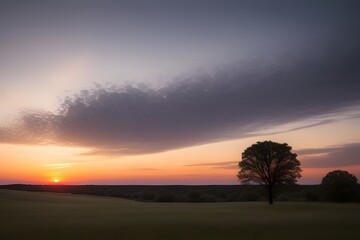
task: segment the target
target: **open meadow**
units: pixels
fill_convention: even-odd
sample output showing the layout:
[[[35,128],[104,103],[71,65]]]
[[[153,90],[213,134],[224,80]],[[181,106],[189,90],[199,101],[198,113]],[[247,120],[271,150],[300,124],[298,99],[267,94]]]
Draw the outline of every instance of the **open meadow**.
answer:
[[[150,203],[114,198],[56,193],[39,193],[5,190],[0,190],[0,240],[17,239],[65,239],[69,240],[92,239],[201,239],[307,239],[354,239],[358,234],[360,226],[360,204],[306,203],[287,202],[277,203],[270,207],[266,202],[230,203]]]

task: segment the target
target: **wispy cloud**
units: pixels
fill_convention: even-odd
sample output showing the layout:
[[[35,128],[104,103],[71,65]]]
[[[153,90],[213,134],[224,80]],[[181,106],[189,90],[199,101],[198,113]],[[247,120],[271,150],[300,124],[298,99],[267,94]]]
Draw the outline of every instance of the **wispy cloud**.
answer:
[[[137,171],[155,171],[160,169],[154,168],[135,168],[130,170]]]
[[[360,143],[353,143],[349,144],[335,146],[331,146],[322,148],[312,148],[295,150],[294,152],[300,156],[298,158],[301,162],[301,166],[305,168],[323,168],[342,167],[356,165],[360,165]],[[184,165],[190,167],[203,167],[225,169],[238,169],[238,161],[231,161],[211,162],[199,163]]]
[[[324,125],[336,122],[336,120],[334,119],[328,119],[322,120],[317,118],[315,119],[306,119],[301,122],[294,122],[289,124],[285,124],[277,126],[272,127],[274,128],[262,130],[257,131],[247,134],[248,137],[258,136],[262,136],[271,135],[289,132],[300,130],[313,127]]]
[[[332,146],[324,148],[319,148],[301,149],[296,151],[299,155],[303,167],[315,168],[332,167],[338,167],[356,165],[360,165],[360,143],[351,143],[353,144],[348,144],[337,146]]]
[[[59,169],[68,168],[74,165],[74,164],[78,164],[73,162],[71,163],[56,163],[44,164],[43,166],[48,168],[55,169]]]
[[[234,169],[238,168],[238,162],[234,161],[224,161],[220,162],[209,162],[205,163],[189,164],[184,166],[191,167],[208,167],[213,168],[230,169]]]

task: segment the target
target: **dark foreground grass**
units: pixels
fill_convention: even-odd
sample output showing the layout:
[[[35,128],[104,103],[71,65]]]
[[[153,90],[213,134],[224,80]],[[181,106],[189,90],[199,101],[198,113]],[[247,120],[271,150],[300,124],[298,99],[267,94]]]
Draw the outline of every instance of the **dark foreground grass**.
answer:
[[[316,239],[354,239],[359,236],[360,226],[360,204],[297,203],[276,203],[272,206],[263,203],[149,203],[113,198],[51,193],[38,193],[4,190],[0,190],[0,240],[12,239],[81,240],[97,239],[101,240],[134,239],[207,239],[241,239],[250,240],[254,239],[279,240],[299,239],[303,240]]]

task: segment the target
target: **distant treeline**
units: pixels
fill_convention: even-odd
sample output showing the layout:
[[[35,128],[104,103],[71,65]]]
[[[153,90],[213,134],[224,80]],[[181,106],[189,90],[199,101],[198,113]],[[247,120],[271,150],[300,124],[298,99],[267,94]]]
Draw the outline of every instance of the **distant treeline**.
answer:
[[[101,196],[120,197],[139,201],[162,202],[230,202],[253,201],[266,201],[266,193],[261,185],[220,185],[198,186],[189,186],[185,185],[167,186],[129,185],[35,185],[15,184],[13,185],[2,185],[0,188],[6,189],[41,192],[53,192],[62,193],[83,194]],[[321,186],[317,185],[295,185],[293,186],[278,186],[275,190],[275,201],[330,201],[322,195]],[[351,195],[352,197],[347,201],[354,202],[360,202],[360,187]]]

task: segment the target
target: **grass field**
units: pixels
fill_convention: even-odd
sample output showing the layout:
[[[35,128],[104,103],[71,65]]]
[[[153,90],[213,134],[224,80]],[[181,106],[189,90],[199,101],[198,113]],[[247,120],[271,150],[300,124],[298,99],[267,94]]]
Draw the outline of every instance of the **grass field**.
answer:
[[[288,240],[300,239],[304,240],[315,239],[354,239],[359,237],[360,225],[360,204],[297,203],[276,203],[272,206],[260,202],[248,203],[149,203],[139,202],[117,198],[112,198],[65,194],[24,192],[7,190],[0,190],[0,240],[14,239],[18,240],[25,239],[68,240],[115,239],[170,239],[265,239]]]

